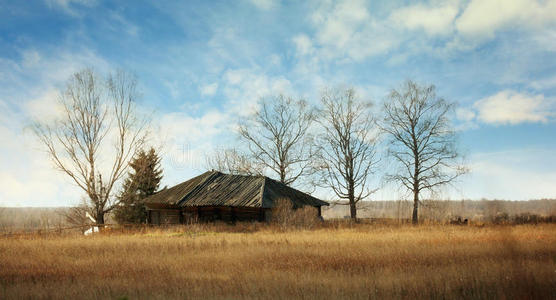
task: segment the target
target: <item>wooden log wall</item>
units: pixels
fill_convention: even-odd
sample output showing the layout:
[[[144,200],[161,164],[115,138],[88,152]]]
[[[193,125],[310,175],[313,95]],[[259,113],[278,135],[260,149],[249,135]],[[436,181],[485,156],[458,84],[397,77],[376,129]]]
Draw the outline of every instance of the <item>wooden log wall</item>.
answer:
[[[265,209],[261,208],[243,207],[219,206],[198,206],[196,207],[188,207],[182,208],[182,215],[183,223],[192,223],[196,221],[206,222],[219,221],[229,222],[244,221],[265,221]]]
[[[152,209],[148,210],[148,220],[150,224],[162,225],[163,224],[188,224],[200,222],[209,222],[220,221],[233,223],[237,221],[269,221],[271,214],[270,209],[254,207],[213,206],[191,206],[172,209]],[[319,206],[315,211],[320,218],[321,215],[321,209]]]
[[[181,220],[180,211],[175,209],[163,209],[159,210],[148,210],[148,223],[151,224],[159,225],[168,224],[179,224]]]

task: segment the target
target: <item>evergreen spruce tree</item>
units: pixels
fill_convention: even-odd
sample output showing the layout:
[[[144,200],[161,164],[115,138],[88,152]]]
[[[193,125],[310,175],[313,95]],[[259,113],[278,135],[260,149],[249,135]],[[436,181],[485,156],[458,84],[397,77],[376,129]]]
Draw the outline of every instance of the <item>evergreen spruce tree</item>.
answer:
[[[122,190],[118,196],[119,204],[115,210],[115,218],[117,222],[121,224],[128,223],[144,223],[146,220],[146,210],[144,206],[144,199],[153,194],[158,190],[160,182],[162,178],[162,171],[160,165],[160,158],[152,147],[148,152],[142,150],[136,154],[130,163],[131,170],[128,174],[128,178],[124,182]]]

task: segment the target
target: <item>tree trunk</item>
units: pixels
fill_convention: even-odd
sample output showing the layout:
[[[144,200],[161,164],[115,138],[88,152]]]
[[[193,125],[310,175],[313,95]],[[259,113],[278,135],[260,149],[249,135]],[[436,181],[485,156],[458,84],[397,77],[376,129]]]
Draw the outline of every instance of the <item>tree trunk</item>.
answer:
[[[348,193],[350,209],[350,215],[352,220],[356,221],[357,219],[357,213],[355,197],[355,190],[353,182],[353,180],[351,180],[351,181],[348,188]]]
[[[412,224],[416,225],[417,223],[418,225],[418,214],[419,196],[419,191],[415,190],[414,193],[414,202],[412,218]]]
[[[105,223],[104,216],[104,212],[100,211],[101,212],[97,212],[95,219],[96,219],[96,223],[99,225],[103,225]]]
[[[283,164],[281,164],[280,167],[280,182],[287,185],[286,182],[286,172],[285,168]]]
[[[356,220],[357,217],[356,212],[357,212],[356,209],[356,204],[354,200],[350,199],[350,215],[352,220]]]

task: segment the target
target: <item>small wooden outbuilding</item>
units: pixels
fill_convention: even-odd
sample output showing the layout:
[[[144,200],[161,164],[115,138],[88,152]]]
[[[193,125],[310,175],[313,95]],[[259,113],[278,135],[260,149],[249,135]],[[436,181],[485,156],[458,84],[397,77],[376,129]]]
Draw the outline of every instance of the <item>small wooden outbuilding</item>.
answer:
[[[189,223],[199,221],[203,222],[220,220],[228,222],[243,221],[268,221],[270,217],[270,211],[278,199],[286,199],[292,202],[293,208],[299,208],[308,205],[316,208],[316,213],[321,217],[321,206],[330,204],[319,199],[264,176],[231,175],[215,171],[209,171],[182,183],[159,192],[149,197],[145,201],[148,215],[147,220],[149,224],[172,224]]]

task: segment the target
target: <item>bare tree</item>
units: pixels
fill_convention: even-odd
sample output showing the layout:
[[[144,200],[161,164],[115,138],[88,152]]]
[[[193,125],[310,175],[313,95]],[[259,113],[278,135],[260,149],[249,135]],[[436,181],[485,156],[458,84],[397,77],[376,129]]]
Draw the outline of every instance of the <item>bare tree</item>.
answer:
[[[147,133],[147,120],[137,117],[135,109],[135,101],[138,96],[135,77],[121,71],[102,79],[89,68],[73,74],[67,84],[65,91],[61,92],[59,100],[63,110],[63,116],[52,122],[44,121],[35,122],[33,129],[45,148],[55,167],[70,177],[74,183],[86,193],[89,211],[98,224],[104,224],[104,216],[114,208],[116,202],[113,192],[115,186],[127,169],[129,160],[143,144]]]
[[[263,98],[259,103],[261,108],[248,120],[240,124],[239,132],[241,137],[248,142],[248,147],[253,160],[278,175],[280,182],[290,185],[300,178],[311,173],[311,163],[312,143],[308,131],[315,118],[314,111],[302,100],[297,100],[281,95],[273,98]]]
[[[400,168],[396,173],[387,175],[388,179],[399,182],[406,188],[413,193],[413,209],[412,220],[414,224],[418,223],[418,209],[420,201],[420,192],[427,190],[432,191],[436,188],[448,184],[468,170],[458,161],[461,157],[456,148],[455,140],[456,136],[448,115],[453,111],[454,104],[436,96],[435,86],[420,86],[411,81],[406,81],[399,90],[393,89],[383,107],[385,115],[381,128],[390,137],[388,154],[399,164]]]
[[[340,199],[347,200],[350,207],[350,214],[352,219],[357,219],[357,203],[371,195],[376,190],[370,189],[370,178],[378,162],[375,148],[376,134],[373,133],[375,121],[370,111],[371,103],[358,100],[353,89],[327,90],[323,92],[321,100],[323,107],[319,121],[324,131],[319,140],[319,147],[318,156],[319,160],[318,167],[322,174],[324,186],[331,188]]]
[[[62,217],[66,223],[72,226],[80,227],[81,232],[85,232],[87,225],[92,224],[91,220],[87,216],[87,214],[90,210],[86,199],[82,199],[82,203],[77,206],[62,209],[58,210],[58,215]]]
[[[229,174],[240,175],[259,175],[263,173],[263,168],[261,165],[254,162],[246,155],[233,148],[227,149],[218,149],[205,157],[206,165],[207,169],[215,170]]]

